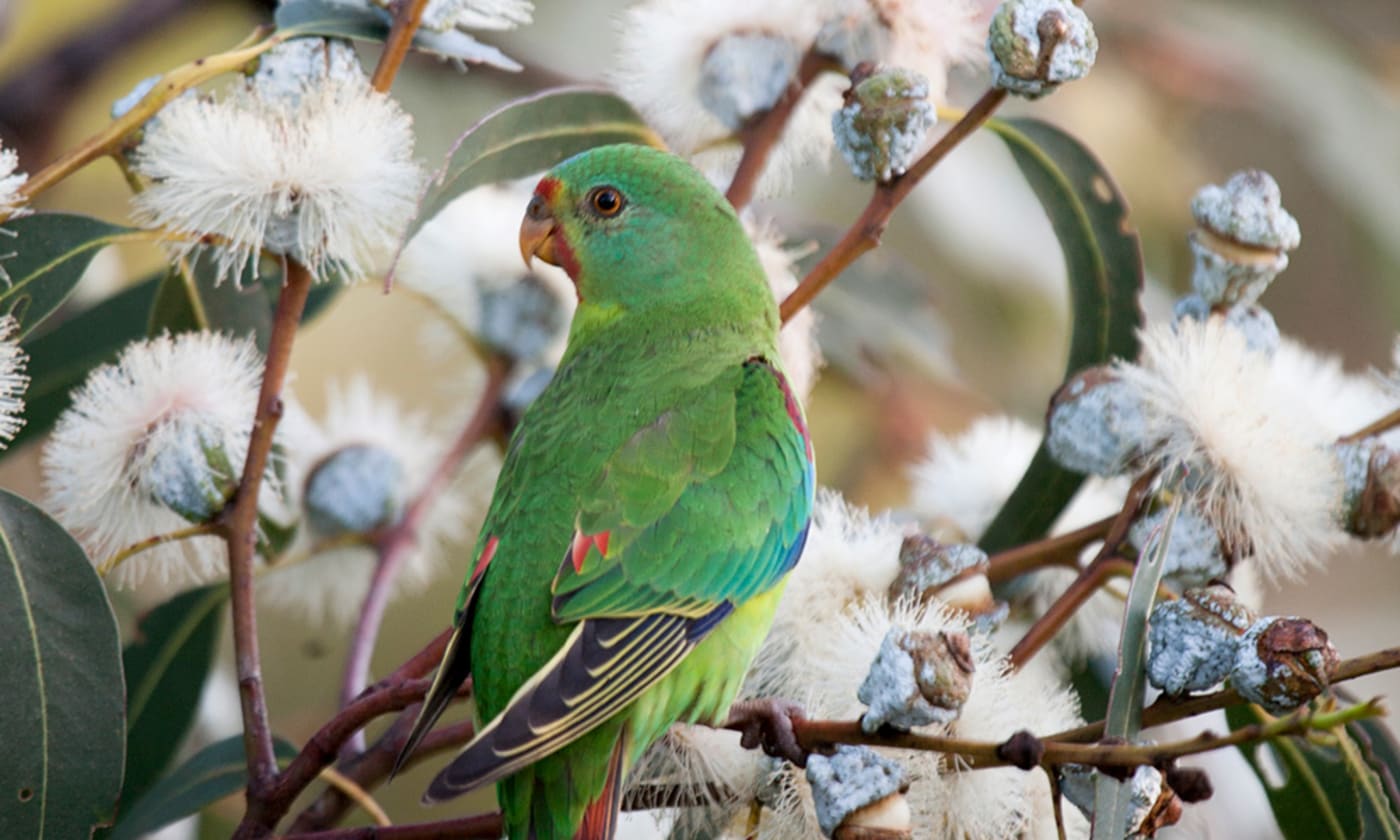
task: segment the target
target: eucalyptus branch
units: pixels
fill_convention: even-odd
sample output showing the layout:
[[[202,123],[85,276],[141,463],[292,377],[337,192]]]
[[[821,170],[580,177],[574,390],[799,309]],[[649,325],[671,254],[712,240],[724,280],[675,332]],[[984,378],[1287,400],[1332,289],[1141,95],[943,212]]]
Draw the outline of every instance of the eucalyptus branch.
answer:
[[[269,26],[256,29],[242,45],[230,51],[196,59],[164,74],[146,96],[128,111],[105,128],[28,178],[18,192],[24,203],[100,157],[118,153],[126,139],[173,99],[185,91],[225,73],[241,71],[264,52],[287,40],[286,36],[275,32],[269,35]]]
[[[1163,695],[1143,710],[1142,723],[1143,728],[1161,725],[1217,710],[1228,708],[1246,702],[1236,689],[1228,688],[1206,694],[1175,698]],[[1400,667],[1400,647],[1392,647],[1343,661],[1338,666],[1332,678],[1333,684]],[[1096,740],[1103,735],[1103,722],[1099,721],[1055,734],[1050,738],[1063,742],[1083,742]]]
[[[1157,477],[1157,470],[1149,470],[1137,478],[1128,491],[1122,508],[1111,520],[1102,535],[1103,545],[1094,559],[1080,573],[1067,589],[1026,632],[1009,653],[1009,659],[1013,669],[1022,666],[1052,638],[1104,582],[1122,573],[1126,565],[1130,575],[1132,565],[1117,555],[1126,539],[1128,531]]]
[[[395,0],[394,19],[383,52],[371,78],[371,87],[382,93],[388,92],[408,52],[413,39],[417,32],[424,12],[428,4],[428,0]]]
[[[809,272],[781,304],[780,313],[784,323],[813,300],[817,294],[857,258],[880,244],[881,237],[896,207],[935,165],[986,121],[1006,98],[1006,90],[994,88],[988,90],[931,148],[902,175],[887,182],[877,184],[866,208],[838,242]]]
[[[276,304],[254,422],[240,484],[220,518],[228,545],[235,664],[239,683],[248,771],[248,796],[250,813],[273,783],[277,770],[262,681],[254,601],[254,560],[259,492],[272,447],[275,429],[283,410],[281,391],[286,377],[296,333],[313,280],[307,268],[295,260],[287,260],[284,286]]]
[[[828,750],[837,745],[864,745],[956,754],[965,765],[975,769],[1014,766],[1027,770],[1037,766],[1048,768],[1070,763],[1112,769],[1127,769],[1143,765],[1160,766],[1179,758],[1225,747],[1316,731],[1325,731],[1356,720],[1384,715],[1385,711],[1378,698],[1334,711],[1315,711],[1308,706],[1267,723],[1249,725],[1220,736],[1208,731],[1181,741],[1153,744],[1084,743],[1055,737],[1040,739],[1021,731],[1002,743],[890,730],[866,733],[858,721],[792,721],[797,743],[812,751]]]
[[[503,358],[493,356],[487,360],[487,380],[471,416],[422,488],[408,505],[399,520],[376,539],[378,558],[351,642],[341,690],[341,705],[346,705],[358,695],[368,680],[371,659],[387,605],[392,582],[416,546],[418,533],[433,505],[451,483],[466,457],[489,433],[499,413],[500,397],[510,366]],[[363,750],[363,736],[357,736],[346,743],[347,752]]]
[[[1352,443],[1384,433],[1400,425],[1400,407],[1353,433],[1338,438],[1338,443]]]
[[[797,76],[791,80],[781,97],[768,111],[756,116],[739,132],[743,143],[743,153],[725,196],[736,210],[741,210],[750,203],[771,152],[778,143],[807,88],[822,71],[841,69],[830,57],[813,46],[804,53],[799,65]]]
[[[223,526],[217,522],[205,522],[151,536],[125,547],[102,562],[97,569],[98,574],[104,577],[115,569],[123,562],[136,555],[164,544],[204,535],[224,535]]]

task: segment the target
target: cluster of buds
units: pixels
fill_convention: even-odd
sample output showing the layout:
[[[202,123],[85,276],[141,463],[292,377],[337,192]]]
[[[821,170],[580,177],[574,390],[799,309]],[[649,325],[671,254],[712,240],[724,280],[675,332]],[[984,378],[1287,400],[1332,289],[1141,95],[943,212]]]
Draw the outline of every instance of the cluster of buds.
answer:
[[[1161,771],[1151,766],[1143,765],[1136,768],[1131,775],[1120,779],[1120,783],[1130,787],[1132,807],[1121,830],[1106,832],[1106,836],[1139,837],[1153,837],[1160,829],[1176,824],[1182,816],[1185,795],[1179,795]],[[1093,819],[1096,785],[1102,771],[1085,766],[1072,764],[1060,767],[1059,786],[1061,793],[1089,819]],[[1210,795],[1208,784],[1202,799]]]
[[[367,444],[350,444],[330,453],[311,469],[306,479],[302,499],[308,523],[318,535],[328,538],[351,534],[368,534],[397,520],[404,502],[404,469],[394,454],[381,447]]]
[[[862,63],[851,74],[852,85],[845,95],[844,105],[832,116],[832,126],[837,146],[857,179],[887,182],[908,170],[935,119],[935,112],[929,100],[929,87],[926,79],[918,73],[900,68],[880,68]]]
[[[1344,529],[1354,536],[1371,539],[1391,534],[1400,523],[1400,454],[1375,437],[1335,444],[1334,451],[1340,464],[1344,488],[1339,518]]]
[[[1082,79],[1092,67],[1096,57],[1098,44],[1092,23],[1082,10],[1069,0],[1008,0],[999,6],[991,21],[987,45],[993,84],[1010,92],[1032,99],[1046,95],[1063,83]]]
[[[912,837],[912,815],[904,795],[910,783],[900,765],[865,746],[839,745],[831,756],[814,755],[809,758],[806,771],[820,828],[824,835],[835,840],[907,840]]]
[[[943,544],[922,533],[905,537],[898,554],[899,570],[889,588],[888,595],[891,601],[903,599],[925,604],[935,600],[941,605],[965,612],[972,618],[975,630],[989,632],[1000,625],[1008,613],[1007,604],[995,600],[987,577],[988,555],[975,545],[966,543]]]
[[[873,733],[884,726],[905,730],[918,726],[948,723],[956,719],[971,692],[975,669],[970,639],[966,633],[955,631],[911,631],[896,627],[887,633],[865,679],[857,691],[858,699],[869,707],[861,719],[862,730]]]
[[[1200,320],[1216,315],[1241,332],[1251,348],[1270,355],[1278,345],[1279,333],[1272,316],[1256,302],[1272,281],[1289,263],[1288,253],[1299,245],[1301,237],[1297,220],[1282,207],[1279,186],[1269,174],[1258,170],[1243,170],[1232,175],[1224,185],[1208,185],[1197,192],[1190,205],[1197,227],[1188,237],[1195,261],[1192,278],[1193,292],[1176,303],[1176,318]]]
[[[1229,587],[1218,585],[1187,591],[1181,599],[1157,605],[1148,621],[1148,681],[1173,696],[1212,688],[1227,678],[1243,697],[1277,715],[1289,712],[1318,696],[1329,686],[1340,659],[1324,631],[1304,618],[1271,616],[1257,617],[1235,598]]]

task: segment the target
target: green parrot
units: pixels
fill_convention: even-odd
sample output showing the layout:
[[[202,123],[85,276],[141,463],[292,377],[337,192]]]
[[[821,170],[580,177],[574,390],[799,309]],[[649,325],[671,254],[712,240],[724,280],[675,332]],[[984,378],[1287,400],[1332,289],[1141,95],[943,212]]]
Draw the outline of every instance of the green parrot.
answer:
[[[592,149],[561,163],[540,180],[519,233],[522,253],[564,267],[580,299],[557,374],[525,414],[512,438],[457,606],[453,636],[400,760],[414,749],[470,673],[482,725],[476,737],[431,783],[424,802],[441,801],[494,781],[510,838],[605,840],[612,837],[628,770],[674,722],[723,723],[772,619],[787,574],[798,560],[807,534],[815,484],[811,445],[801,407],[786,381],[777,352],[778,312],[759,260],[732,206],[693,167],[671,154],[640,146],[618,145]]]

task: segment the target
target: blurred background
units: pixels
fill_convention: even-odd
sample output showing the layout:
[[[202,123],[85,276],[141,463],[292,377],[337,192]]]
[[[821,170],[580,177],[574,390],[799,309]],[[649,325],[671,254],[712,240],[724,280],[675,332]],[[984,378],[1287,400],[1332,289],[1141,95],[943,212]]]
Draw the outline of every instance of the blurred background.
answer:
[[[1189,198],[1200,187],[1248,166],[1272,172],[1303,232],[1303,244],[1263,300],[1284,333],[1345,360],[1349,370],[1390,369],[1400,315],[1400,9],[1393,0],[1215,2],[1172,0],[1108,3],[1086,2],[1100,39],[1099,62],[1089,78],[1037,103],[1011,102],[1004,112],[1036,115],[1070,130],[1101,157],[1129,202],[1148,266],[1148,317],[1162,317],[1189,286]],[[881,250],[865,257],[819,301],[820,335],[829,363],[809,406],[821,481],[876,509],[898,507],[907,500],[909,465],[923,455],[931,430],[955,432],[981,414],[1003,410],[1037,422],[1063,373],[1067,310],[1062,263],[1051,229],[998,140],[979,135],[952,154],[898,211]],[[270,17],[272,3],[245,0],[0,0],[0,137],[31,173],[105,124],[111,104],[141,80],[193,58],[229,48]],[[482,36],[526,66],[520,74],[477,68],[464,72],[422,56],[410,56],[394,92],[416,119],[418,157],[434,167],[456,137],[486,111],[513,98],[554,85],[602,80],[611,64],[619,0],[567,3],[538,2],[533,26]],[[469,356],[425,351],[420,336],[429,313],[412,299],[368,283],[347,291],[298,341],[294,363],[298,396],[315,413],[321,409],[322,378],[362,370],[410,403],[453,421],[471,410],[460,383],[480,376]],[[1268,592],[1267,612],[1305,614],[1326,628],[1344,657],[1400,642],[1400,560],[1384,551],[1349,550],[1301,583]],[[343,630],[266,616],[262,622],[266,677],[276,730],[296,743],[332,711],[344,655]],[[868,193],[834,160],[828,169],[798,173],[793,194],[757,205],[795,243],[829,244],[864,205]],[[440,586],[391,606],[375,664],[380,674],[421,646],[448,618],[464,562],[442,572]],[[129,189],[115,165],[101,160],[45,195],[38,206],[121,220],[127,216]],[[98,297],[164,261],[155,248],[127,246],[100,256],[82,293]],[[207,691],[204,738],[237,732],[236,690],[230,677]],[[0,486],[38,495],[37,447],[29,446],[0,461]],[[425,768],[390,787],[382,801],[401,814],[418,797]],[[965,107],[985,86],[984,68],[956,73],[949,100]],[[1358,694],[1398,693],[1400,677],[1389,673],[1353,683]],[[205,836],[225,836],[229,826],[206,820]],[[121,601],[127,622],[140,605]],[[378,49],[361,47],[368,66]],[[465,814],[480,802],[451,806]]]

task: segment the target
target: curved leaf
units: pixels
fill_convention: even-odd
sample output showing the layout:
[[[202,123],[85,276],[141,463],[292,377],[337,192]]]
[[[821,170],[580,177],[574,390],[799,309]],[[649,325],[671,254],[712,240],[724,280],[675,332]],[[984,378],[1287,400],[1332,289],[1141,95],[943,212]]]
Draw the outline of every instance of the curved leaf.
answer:
[[[664,149],[664,143],[627,102],[611,92],[584,88],[561,88],[512,102],[485,116],[458,138],[420,203],[418,215],[404,236],[405,242],[453,199],[477,186],[538,173],[575,154],[597,146],[618,143],[636,143]]]
[[[101,582],[79,545],[59,525],[31,503],[6,491],[0,491],[0,640],[0,674],[0,803],[0,838],[87,838],[95,825],[108,824],[122,783],[124,738],[124,690],[117,625]]]
[[[0,265],[9,275],[9,283],[0,290],[0,310],[8,311],[18,319],[20,326],[18,335],[21,339],[58,308],[76,286],[88,264],[100,249],[138,231],[84,216],[59,213],[40,213],[7,221],[4,229],[15,236],[3,244],[14,249],[14,255]]]
[[[329,0],[293,0],[279,5],[274,19],[280,34],[291,37],[315,36],[343,38],[381,42],[387,39],[393,18],[384,10],[368,5],[357,5]],[[454,29],[443,32],[419,29],[411,43],[414,48],[449,59],[474,64],[484,64],[510,71],[520,71],[522,66],[494,47],[481,43],[465,33]]]
[[[1002,139],[1047,212],[1065,257],[1073,317],[1066,375],[1113,358],[1135,359],[1138,348],[1136,332],[1143,322],[1137,298],[1142,288],[1143,268],[1139,238],[1127,222],[1127,204],[1105,169],[1082,144],[1053,126],[1034,119],[989,120],[986,126]],[[1082,484],[1083,476],[1058,466],[1042,445],[1013,493],[981,538],[981,547],[990,554],[1043,536]]]
[[[140,622],[137,639],[123,651],[123,663],[128,686],[127,711],[128,744],[125,782],[122,791],[123,804],[136,801],[150,788],[175,755],[195,717],[200,695],[215,655],[223,607],[228,598],[227,586],[220,584],[189,591],[155,608]]]
[[[234,736],[207,746],[155,785],[123,815],[111,834],[110,840],[137,840],[242,789],[246,782],[246,761],[242,736]],[[283,739],[274,739],[275,753],[281,765],[296,755],[297,749]]]

